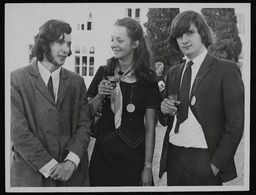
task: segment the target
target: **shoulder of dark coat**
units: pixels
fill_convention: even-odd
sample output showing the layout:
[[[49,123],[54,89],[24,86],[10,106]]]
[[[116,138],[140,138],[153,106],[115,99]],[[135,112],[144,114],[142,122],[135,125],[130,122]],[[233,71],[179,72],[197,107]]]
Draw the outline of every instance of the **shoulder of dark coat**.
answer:
[[[219,68],[224,70],[225,69],[230,69],[234,68],[235,69],[239,69],[238,64],[236,62],[226,59],[222,59],[215,57],[213,57],[213,62],[214,66],[215,66]]]
[[[168,70],[167,74],[171,72],[176,70],[184,64],[184,61],[179,64],[175,65],[174,65]]]

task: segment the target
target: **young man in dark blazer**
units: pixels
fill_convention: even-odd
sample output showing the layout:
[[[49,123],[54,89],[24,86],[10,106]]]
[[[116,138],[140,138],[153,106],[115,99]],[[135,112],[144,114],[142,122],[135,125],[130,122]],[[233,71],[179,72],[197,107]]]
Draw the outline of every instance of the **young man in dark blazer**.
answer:
[[[207,52],[207,48],[211,45],[213,40],[211,30],[201,15],[193,11],[185,11],[176,16],[172,23],[170,38],[170,42],[176,50],[181,51],[185,56],[186,62],[176,66],[170,69],[167,75],[165,91],[165,97],[161,104],[161,112],[159,115],[160,122],[164,125],[168,125],[164,139],[160,165],[160,179],[165,171],[167,171],[167,185],[171,186],[190,185],[220,185],[237,177],[234,161],[234,156],[243,134],[244,124],[244,87],[240,70],[235,62],[216,58]],[[178,94],[178,101],[171,101],[170,95]]]
[[[62,67],[67,57],[71,55],[71,28],[69,24],[58,20],[50,20],[40,27],[39,32],[35,38],[35,44],[33,47],[32,52],[36,58],[31,65],[19,69],[11,73],[11,134],[12,150],[14,154],[11,160],[11,187],[15,187],[78,186],[88,186],[89,184],[87,148],[90,140],[89,131],[89,108],[87,98],[87,91],[83,78],[77,74],[67,70]]]

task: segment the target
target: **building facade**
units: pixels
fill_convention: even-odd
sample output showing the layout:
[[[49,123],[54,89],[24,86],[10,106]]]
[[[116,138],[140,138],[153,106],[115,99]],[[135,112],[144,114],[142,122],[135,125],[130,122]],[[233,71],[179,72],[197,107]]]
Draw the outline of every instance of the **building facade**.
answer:
[[[117,4],[107,4],[104,6],[95,6],[95,4],[81,4],[77,10],[77,12],[70,15],[70,23],[72,27],[72,54],[66,61],[64,67],[79,74],[84,78],[86,85],[88,88],[96,72],[101,65],[105,65],[107,60],[112,56],[112,51],[110,47],[111,33],[112,26],[118,18],[131,17],[137,20],[144,28],[143,24],[147,21],[147,11],[153,6],[149,4],[135,4],[127,4],[123,5]],[[244,14],[243,10],[237,8],[235,9],[238,20],[239,35],[243,43],[245,42],[245,27]],[[188,9],[192,9],[198,12],[206,5],[203,4],[192,4],[192,6],[179,6],[181,12]],[[242,69],[244,61],[244,50],[243,48],[239,61],[239,65]],[[29,53],[32,46],[33,40],[30,41],[28,51]],[[177,6],[173,6],[170,4],[165,8],[177,8]],[[29,61],[33,60],[28,57]]]

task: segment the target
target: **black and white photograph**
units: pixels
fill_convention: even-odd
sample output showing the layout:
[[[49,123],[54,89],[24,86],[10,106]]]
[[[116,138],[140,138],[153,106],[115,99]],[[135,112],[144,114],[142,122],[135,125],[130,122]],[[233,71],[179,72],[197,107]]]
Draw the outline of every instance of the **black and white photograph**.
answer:
[[[6,3],[4,8],[5,66],[5,192],[181,192],[250,191],[250,150],[251,42],[251,3],[131,3],[118,3],[96,2],[94,3]]]

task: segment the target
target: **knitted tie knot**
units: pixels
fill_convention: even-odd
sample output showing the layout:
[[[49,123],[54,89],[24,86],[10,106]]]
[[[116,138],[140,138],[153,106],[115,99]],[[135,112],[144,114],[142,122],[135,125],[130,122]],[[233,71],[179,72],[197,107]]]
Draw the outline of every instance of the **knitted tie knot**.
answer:
[[[187,64],[187,68],[191,67],[193,65],[193,61],[189,61]]]

